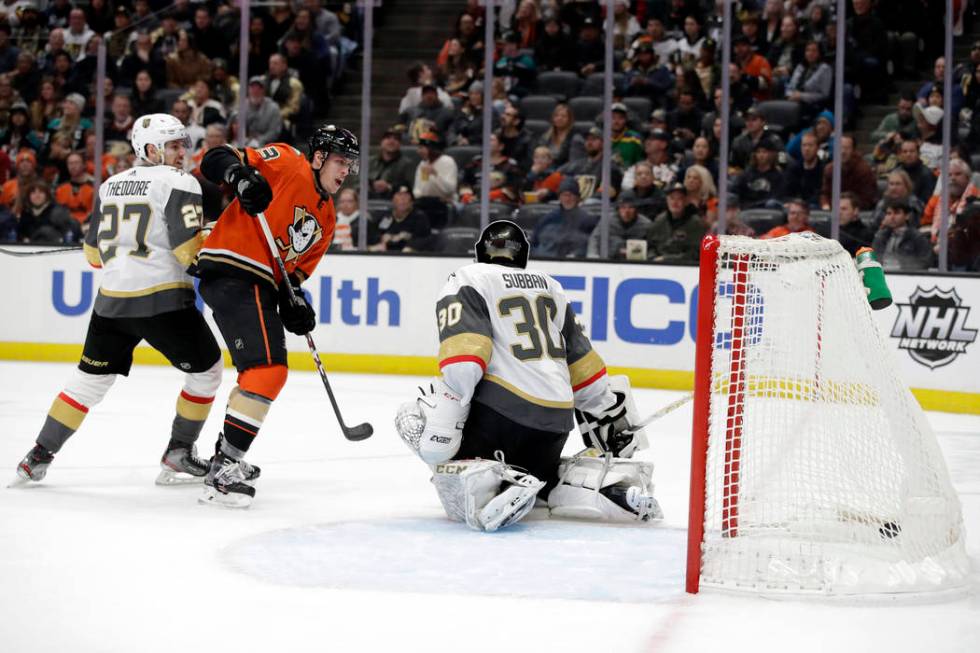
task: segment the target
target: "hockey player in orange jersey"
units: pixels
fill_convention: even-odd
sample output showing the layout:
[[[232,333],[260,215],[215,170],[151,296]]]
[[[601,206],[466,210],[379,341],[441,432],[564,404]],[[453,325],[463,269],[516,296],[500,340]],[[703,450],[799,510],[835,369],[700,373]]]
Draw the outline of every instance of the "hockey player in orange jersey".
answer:
[[[212,182],[229,184],[236,197],[224,211],[198,253],[195,274],[200,277],[199,293],[211,308],[240,377],[229,398],[224,423],[200,502],[247,508],[255,495],[253,483],[260,470],[242,460],[288,376],[284,329],[300,336],[310,332],[316,324],[315,313],[299,287],[312,273],[333,239],[336,218],[332,195],[337,192],[349,173],[357,171],[359,151],[357,138],[350,132],[331,125],[318,128],[311,138],[307,158],[291,146],[279,143],[241,151],[225,146],[208,150],[201,163],[202,174]],[[263,211],[289,277],[282,279],[255,215]],[[299,302],[291,302],[286,284],[292,284]]]

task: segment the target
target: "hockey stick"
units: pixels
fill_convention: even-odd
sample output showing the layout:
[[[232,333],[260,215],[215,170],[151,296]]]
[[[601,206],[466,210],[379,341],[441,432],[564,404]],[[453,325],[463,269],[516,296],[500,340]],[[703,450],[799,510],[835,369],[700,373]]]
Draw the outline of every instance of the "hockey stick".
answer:
[[[309,349],[334,411],[344,436],[350,441],[360,441],[369,438],[373,433],[373,428],[371,424],[366,422],[349,428],[345,423],[327,377],[311,334],[305,334]],[[292,285],[289,281],[285,266],[280,256],[272,234],[267,222],[264,212],[259,212],[256,217],[263,232],[272,256],[276,263],[285,283],[291,301],[295,302],[297,298]]]
[[[0,253],[17,257],[25,257],[43,255],[60,254],[64,253],[81,251],[84,248],[80,245],[78,246],[29,251],[17,251],[4,248],[0,248]]]
[[[663,417],[686,404],[693,399],[694,395],[691,393],[680,398],[661,408],[638,423],[630,426],[631,427],[624,432],[633,433],[643,428],[653,422]]]

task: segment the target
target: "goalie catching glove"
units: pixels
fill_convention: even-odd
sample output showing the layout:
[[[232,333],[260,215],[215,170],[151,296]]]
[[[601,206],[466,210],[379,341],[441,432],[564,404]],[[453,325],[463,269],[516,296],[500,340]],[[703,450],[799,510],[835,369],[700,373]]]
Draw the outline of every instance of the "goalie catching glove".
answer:
[[[412,450],[416,452],[423,461],[431,465],[442,463],[451,459],[460,448],[463,428],[469,413],[469,404],[462,406],[460,395],[453,390],[440,378],[436,378],[426,387],[419,387],[421,396],[414,401],[402,404],[396,415],[395,426],[399,435]]]

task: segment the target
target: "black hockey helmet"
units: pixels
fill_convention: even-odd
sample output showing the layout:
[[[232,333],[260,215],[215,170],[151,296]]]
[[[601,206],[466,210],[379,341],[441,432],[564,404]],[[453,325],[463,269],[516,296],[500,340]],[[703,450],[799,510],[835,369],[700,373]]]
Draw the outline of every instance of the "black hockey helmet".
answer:
[[[514,222],[507,220],[498,220],[491,223],[484,229],[475,245],[476,261],[482,263],[496,263],[502,265],[519,268],[526,268],[529,254],[529,242],[523,230]]]
[[[333,153],[341,155],[350,161],[351,169],[351,174],[358,175],[359,169],[360,146],[357,138],[350,130],[339,128],[334,125],[325,125],[317,128],[309,140],[309,149],[308,158],[311,162],[316,151],[322,151],[325,157]]]

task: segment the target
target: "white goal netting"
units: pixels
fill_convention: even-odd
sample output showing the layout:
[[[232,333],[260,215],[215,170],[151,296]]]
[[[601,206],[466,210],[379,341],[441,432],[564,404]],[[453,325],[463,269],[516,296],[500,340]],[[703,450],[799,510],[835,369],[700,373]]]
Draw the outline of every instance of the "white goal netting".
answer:
[[[723,236],[718,247],[710,360],[704,524],[700,568],[700,586],[761,592],[836,595],[914,593],[961,587],[968,571],[961,508],[935,437],[914,397],[902,381],[874,319],[854,262],[837,242],[806,234],[770,240]]]

